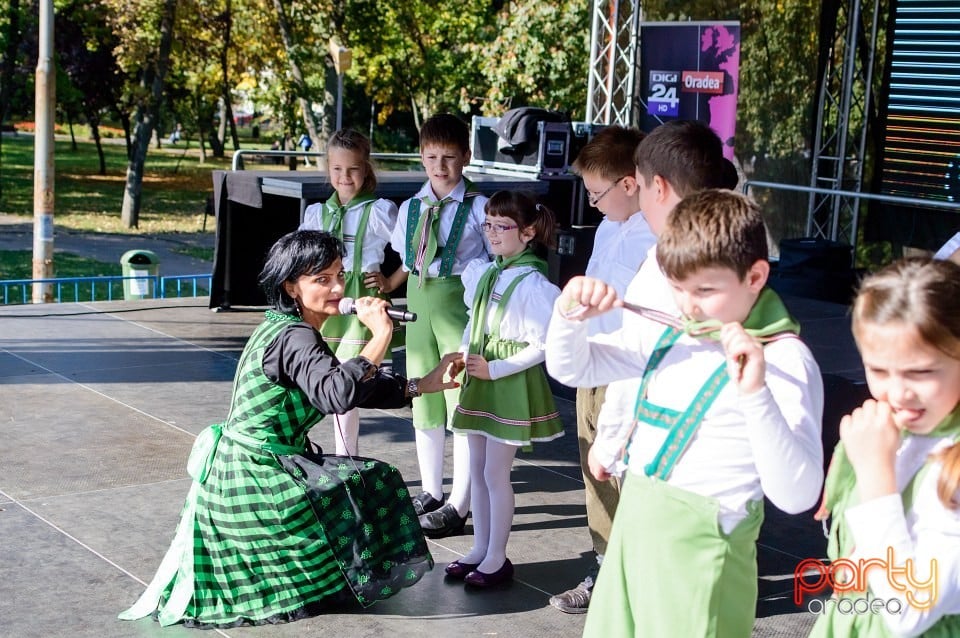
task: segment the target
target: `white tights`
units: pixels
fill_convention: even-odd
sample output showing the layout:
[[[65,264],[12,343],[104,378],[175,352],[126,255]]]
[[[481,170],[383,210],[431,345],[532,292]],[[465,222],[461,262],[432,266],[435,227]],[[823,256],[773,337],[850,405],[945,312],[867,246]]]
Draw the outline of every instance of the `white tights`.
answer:
[[[438,500],[443,499],[443,472],[445,429],[440,427],[426,430],[415,429],[415,438],[422,488]],[[470,491],[471,483],[469,449],[466,435],[453,434],[453,475],[451,492],[448,502],[453,505],[461,517],[466,516],[470,507]]]
[[[502,567],[506,559],[506,547],[512,525],[515,506],[515,498],[510,477],[511,470],[517,447],[480,435],[468,434],[472,495],[471,503],[474,544],[468,553],[458,561],[463,563],[478,564],[478,570],[485,573],[495,572]]]
[[[359,408],[355,408],[343,414],[334,415],[334,433],[336,454],[355,456],[358,454],[358,441],[360,417]]]

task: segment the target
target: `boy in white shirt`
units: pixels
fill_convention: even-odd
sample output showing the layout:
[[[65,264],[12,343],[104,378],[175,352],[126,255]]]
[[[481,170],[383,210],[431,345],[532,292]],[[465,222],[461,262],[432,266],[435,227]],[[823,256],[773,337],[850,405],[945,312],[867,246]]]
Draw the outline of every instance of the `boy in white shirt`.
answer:
[[[638,129],[610,126],[599,131],[581,150],[572,166],[582,179],[589,203],[605,215],[596,230],[593,249],[586,268],[586,275],[608,282],[622,296],[656,239],[637,206],[637,183],[634,166],[634,154],[644,135]],[[584,476],[587,522],[598,564],[576,587],[551,597],[549,603],[564,613],[586,613],[599,566],[604,555],[619,497],[619,483],[614,480],[596,481],[590,473],[587,464],[587,453],[596,435],[596,420],[603,402],[606,385],[578,387],[576,400],[577,422],[581,468]],[[615,309],[587,322],[590,335],[617,330],[622,323],[621,310]]]
[[[490,259],[491,248],[482,228],[485,221],[484,207],[488,198],[480,194],[462,174],[470,158],[468,125],[452,114],[438,114],[425,121],[420,132],[420,155],[429,179],[416,195],[401,204],[391,243],[403,262],[397,278],[412,275],[407,282],[408,308],[418,315],[418,321],[406,324],[407,377],[416,377],[434,368],[444,354],[458,352],[469,314],[463,300],[464,291],[460,276],[467,263],[475,259]],[[413,418],[422,489],[413,499],[425,536],[436,538],[462,533],[470,503],[468,447],[465,434],[454,435],[453,466],[453,485],[449,500],[445,502],[442,488],[445,430],[458,404],[459,388],[413,399]],[[395,288],[400,282],[391,277],[390,285]]]
[[[796,514],[815,504],[823,478],[820,430],[824,394],[819,369],[808,348],[797,337],[798,327],[776,294],[765,286],[769,272],[765,226],[756,203],[730,191],[706,190],[683,199],[665,220],[656,253],[682,317],[639,320],[632,353],[599,337],[590,340],[583,320],[621,304],[615,289],[600,281],[582,277],[569,282],[557,302],[548,335],[548,350],[562,350],[591,368],[590,377],[626,379],[611,383],[599,418],[597,439],[589,454],[590,470],[600,480],[625,469],[629,473],[585,627],[584,637],[611,635],[745,637],[751,635],[757,594],[756,540],[762,520],[764,495],[782,510]]]

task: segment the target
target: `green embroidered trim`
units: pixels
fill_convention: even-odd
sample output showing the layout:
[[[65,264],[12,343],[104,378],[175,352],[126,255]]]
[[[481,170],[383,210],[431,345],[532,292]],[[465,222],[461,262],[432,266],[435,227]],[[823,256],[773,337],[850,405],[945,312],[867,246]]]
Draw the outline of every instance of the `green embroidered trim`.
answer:
[[[356,273],[362,272],[362,261],[363,239],[365,235],[371,211],[375,200],[370,199],[363,208],[353,244],[353,264],[352,271]]]
[[[453,224],[441,254],[441,263],[438,277],[447,277],[451,275],[456,255],[456,251],[472,206],[471,199],[480,194],[475,188],[472,182],[464,178],[466,189],[463,200],[458,206]],[[421,198],[412,198],[408,208],[406,235],[406,249],[405,264],[412,274],[417,275],[421,274],[415,269],[416,250],[419,238],[414,237],[421,213]],[[429,263],[423,266],[428,267]]]
[[[668,434],[654,458],[645,466],[644,471],[647,476],[654,476],[666,480],[696,431],[713,402],[729,380],[725,363],[721,364],[707,380],[698,392],[695,398],[685,411],[681,412],[653,405],[646,401],[647,389],[653,373],[683,332],[673,327],[667,327],[661,335],[646,366],[635,404],[634,413],[634,426],[641,422],[669,430]],[[629,440],[624,455],[624,462],[629,463]]]
[[[646,476],[655,476],[663,480],[667,479],[676,463],[689,444],[694,434],[702,422],[706,413],[721,391],[729,380],[726,365],[722,364],[711,376],[698,393],[697,397],[670,431],[666,439],[655,457],[645,468]]]

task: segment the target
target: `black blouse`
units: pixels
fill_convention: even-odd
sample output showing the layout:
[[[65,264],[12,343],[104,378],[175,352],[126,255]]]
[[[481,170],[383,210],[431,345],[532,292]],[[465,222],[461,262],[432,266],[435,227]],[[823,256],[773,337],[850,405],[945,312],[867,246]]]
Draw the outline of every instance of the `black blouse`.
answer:
[[[387,370],[382,370],[364,357],[356,357],[343,362],[338,361],[319,333],[306,323],[295,323],[284,329],[266,349],[262,362],[265,375],[272,381],[288,388],[298,387],[306,394],[311,404],[326,414],[342,414],[355,407],[376,408],[390,408],[403,407],[411,402],[405,395],[406,379]]]

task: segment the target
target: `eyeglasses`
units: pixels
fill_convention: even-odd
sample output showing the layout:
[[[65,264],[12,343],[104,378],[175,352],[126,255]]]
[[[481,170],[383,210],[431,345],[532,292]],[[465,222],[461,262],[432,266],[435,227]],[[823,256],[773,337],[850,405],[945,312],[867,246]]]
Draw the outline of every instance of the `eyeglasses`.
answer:
[[[493,232],[496,234],[502,234],[509,230],[516,229],[520,226],[516,225],[512,225],[492,224],[486,222],[480,225],[484,232]]]
[[[595,207],[600,201],[605,196],[619,184],[625,177],[620,177],[601,193],[597,195],[587,192],[587,198],[590,205]]]

